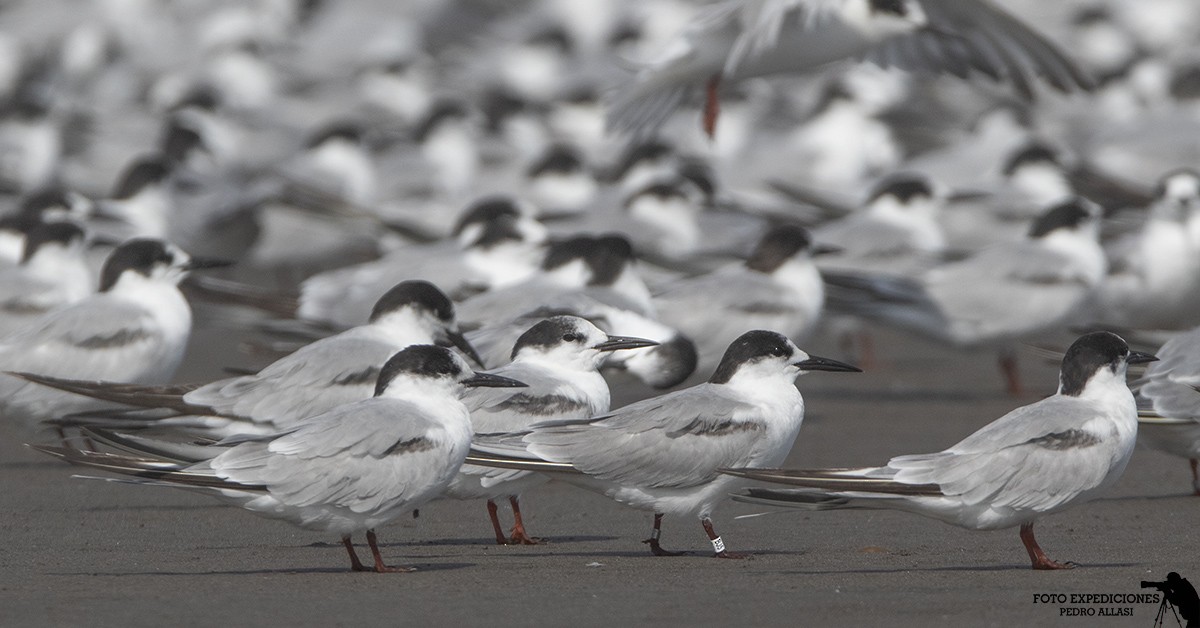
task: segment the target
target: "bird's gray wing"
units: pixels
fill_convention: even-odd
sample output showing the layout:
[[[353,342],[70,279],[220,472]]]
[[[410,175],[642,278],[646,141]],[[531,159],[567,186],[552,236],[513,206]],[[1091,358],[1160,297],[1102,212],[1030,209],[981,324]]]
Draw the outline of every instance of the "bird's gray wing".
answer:
[[[726,62],[724,74],[731,77],[739,68],[775,47],[785,26],[807,29],[818,27],[826,16],[833,15],[843,2],[839,0],[751,0],[732,4],[740,6],[736,17],[741,26],[739,35],[735,41]]]
[[[852,216],[846,219],[825,224],[813,231],[814,240],[825,245],[832,245],[842,249],[834,258],[843,257],[853,258],[870,257],[884,258],[909,255],[919,252],[913,243],[910,231],[879,220],[874,220]]]
[[[202,387],[185,395],[184,400],[193,404],[210,407],[218,414],[249,419],[257,423],[273,423],[279,428],[301,419],[322,413],[342,404],[371,397],[382,365],[395,351],[395,346],[369,339],[335,336],[308,345],[266,367],[257,374],[218,381]]]
[[[443,427],[430,419],[418,408],[402,401],[391,399],[371,399],[341,407],[329,413],[311,418],[290,431],[267,442],[241,443],[207,463],[218,476],[244,484],[265,486],[276,500],[295,507],[320,505],[342,507],[358,513],[376,510],[389,501],[401,500],[434,482],[453,446],[451,437]]]
[[[516,362],[512,363],[491,372],[523,382],[528,387],[505,389],[501,388],[479,387],[471,388],[460,397],[471,413],[471,419],[474,431],[480,433],[514,432],[524,430],[532,424],[553,419],[579,419],[590,418],[596,413],[584,394],[573,387],[562,377],[555,376],[546,369]]]
[[[869,55],[869,59],[885,67],[895,66],[910,70],[931,70],[948,72],[963,79],[977,71],[996,80],[1010,82],[1021,96],[1027,99],[1033,99],[1032,77],[1040,76],[1056,89],[1064,92],[1091,88],[1093,81],[1053,43],[988,0],[920,0],[928,21],[927,27],[910,34],[890,38],[875,48]]]
[[[1136,383],[1140,405],[1147,406],[1160,416],[1170,418],[1200,418],[1200,358],[1200,328],[1174,337],[1164,344],[1155,354],[1160,360],[1150,365],[1142,377]]]
[[[719,393],[711,383],[702,385],[633,404],[603,417],[588,420],[552,422],[534,426],[524,438],[529,452],[549,461],[568,462],[581,472],[599,479],[623,485],[656,488],[684,488],[703,484],[715,478],[721,468],[746,466],[751,463],[758,444],[765,436],[767,427],[753,412],[753,408]]]
[[[968,504],[989,503],[996,508],[1010,507],[1046,511],[1063,504],[1087,490],[1100,486],[1107,477],[1119,452],[1101,436],[1083,427],[1097,416],[1097,408],[1081,400],[1055,396],[1014,410],[941,453],[894,457],[884,469],[896,481],[908,484],[937,484],[944,494],[961,498]]]
[[[14,333],[0,344],[0,370],[19,371],[77,379],[96,379],[100,377],[113,381],[131,381],[143,378],[148,364],[157,362],[170,348],[164,347],[164,333],[153,317],[143,309],[120,300],[100,295],[75,306],[53,311]]]
[[[961,340],[1018,336],[1062,321],[1073,313],[1093,289],[1093,278],[1088,276],[1087,271],[1067,257],[1037,246],[1022,243],[1014,247],[997,247],[986,250],[971,258],[935,269],[927,274],[923,281],[927,293],[953,327],[949,333]]]

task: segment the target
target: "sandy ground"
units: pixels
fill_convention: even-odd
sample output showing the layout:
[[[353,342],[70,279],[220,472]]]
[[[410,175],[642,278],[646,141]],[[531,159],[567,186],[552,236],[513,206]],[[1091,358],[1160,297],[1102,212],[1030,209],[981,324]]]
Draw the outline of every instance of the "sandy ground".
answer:
[[[1151,625],[1157,608],[1154,604],[1084,605],[1091,609],[1128,607],[1131,617],[1060,617],[1062,603],[1034,604],[1035,594],[1138,593],[1140,580],[1162,580],[1171,569],[1200,582],[1197,520],[1200,499],[1190,496],[1186,462],[1141,449],[1108,497],[1050,518],[1038,526],[1039,540],[1053,559],[1078,561],[1080,568],[1062,572],[1031,572],[1015,530],[973,533],[901,513],[864,511],[806,513],[734,519],[756,508],[730,502],[714,519],[731,550],[753,552],[748,561],[713,560],[697,521],[666,520],[663,546],[695,552],[680,558],[653,558],[639,541],[649,535],[650,515],[565,486],[552,485],[525,498],[528,528],[549,542],[529,547],[496,547],[481,503],[438,502],[424,507],[420,519],[400,522],[379,531],[389,563],[418,565],[416,574],[352,574],[337,539],[263,519],[188,492],[70,479],[73,469],[20,446],[28,438],[5,426],[0,445],[0,621],[4,625],[312,625],[928,625]],[[956,354],[896,334],[878,334],[879,359],[872,372],[860,375],[812,374],[799,380],[810,409],[790,463],[805,466],[871,464],[897,454],[940,450],[1007,410],[1053,391],[1055,367],[1024,355],[1030,395],[1019,400],[1004,396],[989,353]],[[216,376],[214,365],[232,338],[223,330],[203,329],[197,336],[197,357],[183,379]],[[838,355],[832,342],[809,342],[812,353]]]

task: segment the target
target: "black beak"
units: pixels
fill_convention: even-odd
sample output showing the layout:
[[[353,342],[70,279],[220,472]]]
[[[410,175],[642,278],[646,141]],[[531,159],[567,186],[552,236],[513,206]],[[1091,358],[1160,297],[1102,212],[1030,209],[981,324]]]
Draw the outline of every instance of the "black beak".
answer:
[[[89,217],[98,221],[104,222],[115,223],[129,224],[129,221],[123,216],[115,212],[102,201],[94,203],[89,213]]]
[[[1158,361],[1158,357],[1152,354],[1132,350],[1127,358],[1127,364],[1141,364]]]
[[[101,235],[95,235],[90,238],[88,243],[89,247],[95,247],[114,248],[120,245],[122,241],[115,238]]]
[[[483,372],[477,372],[471,377],[462,381],[463,385],[469,387],[495,387],[499,388],[508,387],[527,387],[527,384],[510,378]]]
[[[811,255],[814,257],[833,254],[843,253],[845,248],[834,245],[822,244],[814,244],[811,248]]]
[[[605,341],[593,346],[593,348],[601,352],[657,346],[658,342],[642,338],[622,336],[610,336]]]
[[[482,358],[461,332],[457,330],[448,330],[447,335],[451,343],[469,357],[473,361],[481,367],[486,369],[486,365]]]
[[[961,189],[952,191],[947,197],[947,201],[952,202],[967,202],[983,200],[994,196],[993,193],[982,190]]]
[[[844,372],[862,372],[860,368],[831,359],[810,355],[808,359],[792,364],[804,371],[821,371]]]
[[[213,258],[193,257],[182,268],[187,271],[226,267],[233,265],[234,261]]]

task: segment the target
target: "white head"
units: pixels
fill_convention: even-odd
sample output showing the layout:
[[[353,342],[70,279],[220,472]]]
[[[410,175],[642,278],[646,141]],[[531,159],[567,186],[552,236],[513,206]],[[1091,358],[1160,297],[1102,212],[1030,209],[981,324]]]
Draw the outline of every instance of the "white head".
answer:
[[[227,261],[194,258],[170,243],[158,239],[136,238],[127,241],[114,250],[105,261],[101,272],[99,292],[107,292],[128,285],[143,285],[153,283],[176,285],[192,270],[230,265]]]
[[[426,397],[441,394],[456,398],[468,387],[524,387],[525,383],[492,374],[474,372],[464,359],[448,349],[431,345],[412,345],[393,355],[380,370],[374,396],[400,398],[411,395]]]
[[[1076,397],[1088,395],[1095,387],[1106,387],[1115,382],[1124,387],[1128,365],[1146,363],[1158,360],[1156,356],[1131,350],[1122,338],[1110,332],[1101,331],[1086,334],[1075,341],[1068,349],[1064,357],[1060,373],[1059,394]]]
[[[771,331],[756,330],[747,332],[730,344],[708,383],[725,385],[765,379],[781,379],[790,383],[800,374],[811,371],[862,372],[856,367],[830,359],[812,356],[801,350],[784,335]]]
[[[427,342],[439,344],[452,344],[478,364],[484,366],[483,360],[473,346],[468,342],[459,329],[453,304],[447,296],[433,284],[423,280],[408,280],[396,285],[377,300],[369,319],[371,324],[395,333],[404,338],[424,337]]]
[[[608,335],[586,319],[574,316],[555,316],[541,321],[522,334],[515,343],[512,355],[513,362],[528,361],[537,361],[575,370],[592,371],[597,370],[611,352],[619,350],[655,346],[657,342],[640,338]]]

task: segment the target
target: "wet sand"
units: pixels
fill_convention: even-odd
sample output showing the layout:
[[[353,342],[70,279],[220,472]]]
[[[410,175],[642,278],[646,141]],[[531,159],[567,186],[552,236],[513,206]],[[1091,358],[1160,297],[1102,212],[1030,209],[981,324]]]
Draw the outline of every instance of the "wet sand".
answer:
[[[1173,569],[1196,582],[1200,572],[1196,519],[1200,498],[1192,497],[1186,461],[1140,449],[1108,497],[1044,520],[1037,528],[1039,541],[1052,558],[1080,563],[1073,571],[1032,572],[1015,530],[971,532],[902,513],[874,511],[817,512],[734,519],[759,508],[729,502],[714,521],[730,549],[755,554],[743,561],[714,560],[697,521],[666,520],[662,545],[694,552],[688,557],[654,558],[639,541],[648,536],[651,516],[566,486],[551,485],[524,498],[527,526],[549,541],[539,546],[496,547],[482,502],[439,502],[423,507],[420,516],[379,530],[387,562],[420,567],[412,574],[350,573],[339,539],[263,519],[185,491],[70,479],[73,469],[19,445],[26,438],[5,425],[0,448],[0,613],[4,625],[202,626],[207,625],[629,625],[1137,625],[1151,625],[1157,607],[1151,604],[1085,605],[1094,609],[1129,606],[1132,617],[1061,617],[1060,604],[1034,604],[1035,594],[1138,593],[1140,580],[1161,580]],[[809,466],[879,464],[892,455],[942,449],[1011,408],[1053,391],[1055,368],[1028,353],[1021,355],[1030,394],[1018,400],[1004,396],[991,354],[959,354],[892,333],[880,333],[878,365],[863,375],[813,374],[799,379],[809,412],[789,464]],[[194,358],[179,379],[217,377],[216,364],[234,338],[222,330],[202,329],[197,335]],[[803,343],[815,354],[839,356],[833,342]]]

